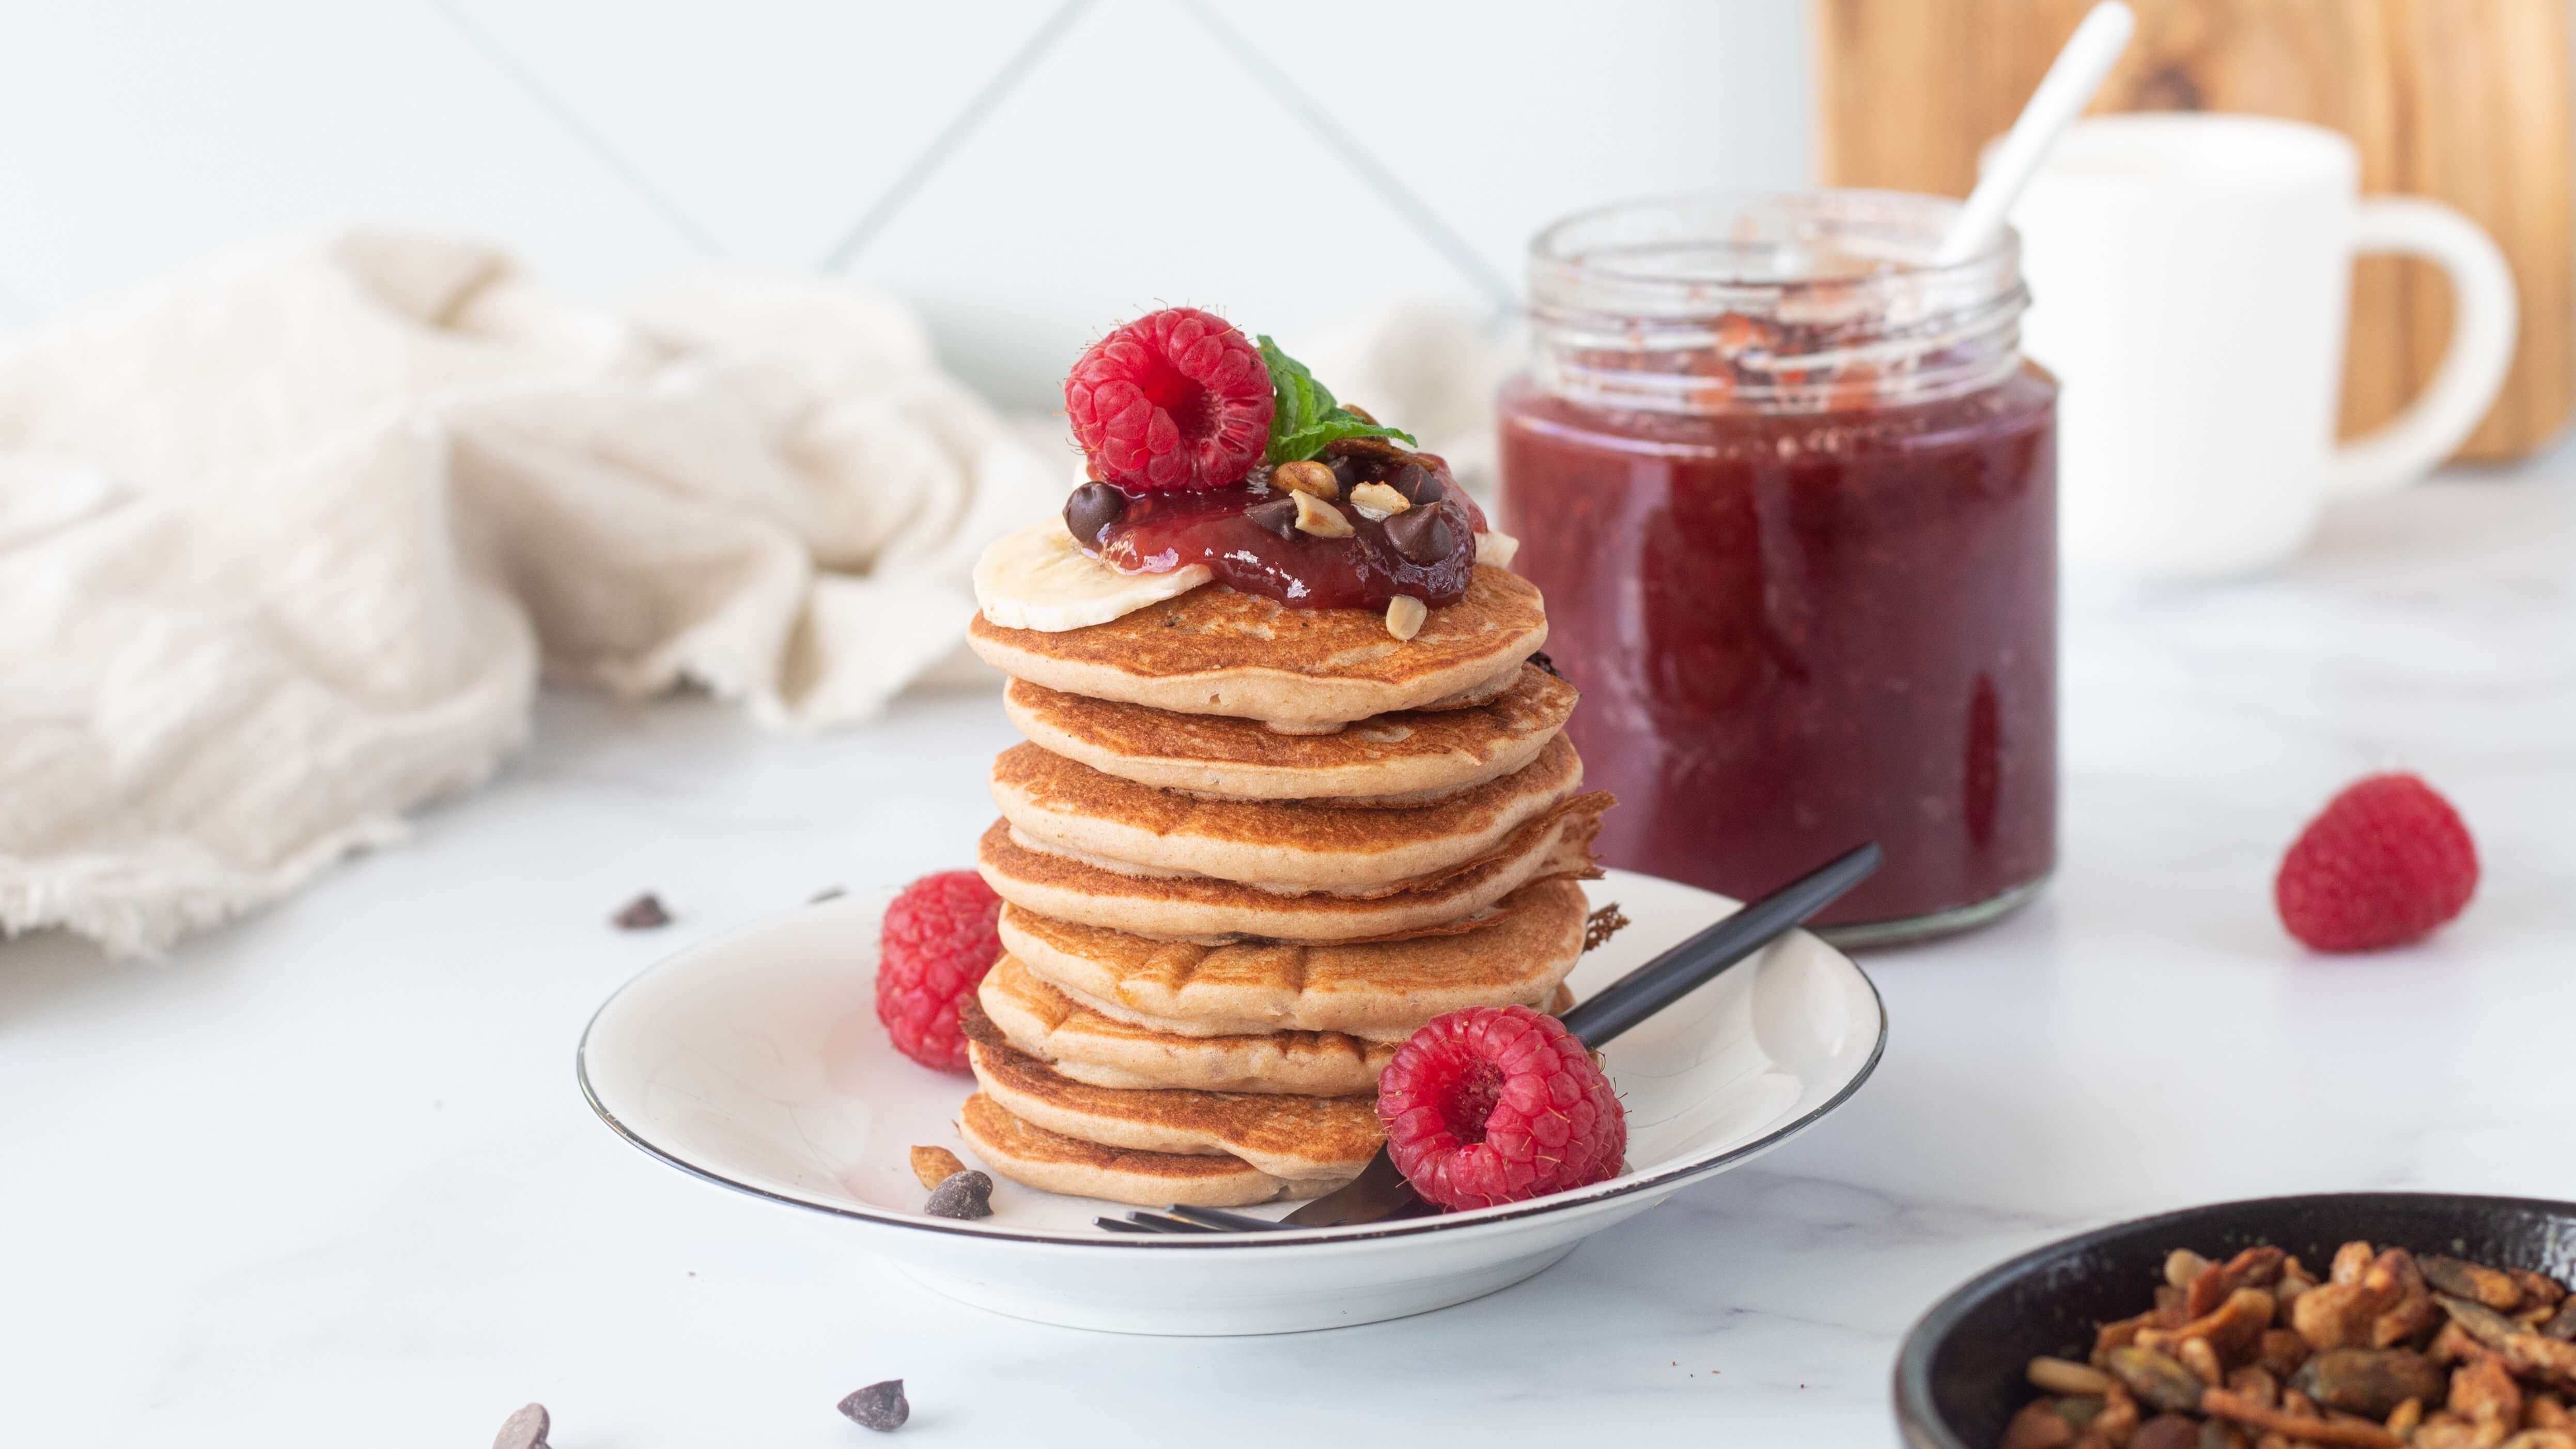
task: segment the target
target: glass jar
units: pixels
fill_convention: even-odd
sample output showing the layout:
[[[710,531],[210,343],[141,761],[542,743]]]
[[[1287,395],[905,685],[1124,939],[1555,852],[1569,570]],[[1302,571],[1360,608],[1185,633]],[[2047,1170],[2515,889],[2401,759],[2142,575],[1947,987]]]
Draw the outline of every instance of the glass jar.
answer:
[[[2017,323],[2026,301],[2013,236],[1957,266],[1928,263],[1957,204],[1923,195],[1833,191],[1625,203],[1560,221],[1532,244],[1532,366],[1501,393],[1501,468],[1506,527],[1523,541],[1515,567],[1545,592],[1552,659],[1584,695],[1570,727],[1592,784],[1620,796],[1600,838],[1606,861],[1749,899],[1867,840],[1886,850],[1881,870],[1817,920],[1846,945],[1917,939],[1983,923],[2034,897],[2054,865],[2056,790],[2055,380],[2019,356]]]

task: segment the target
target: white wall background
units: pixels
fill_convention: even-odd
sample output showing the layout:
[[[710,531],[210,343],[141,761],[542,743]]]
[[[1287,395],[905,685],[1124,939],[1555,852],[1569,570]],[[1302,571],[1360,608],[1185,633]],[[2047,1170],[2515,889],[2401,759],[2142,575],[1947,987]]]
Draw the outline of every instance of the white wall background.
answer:
[[[1049,407],[1065,363],[1103,327],[1159,302],[1197,302],[1286,339],[1387,296],[1429,297],[1497,310],[1518,292],[1525,239],[1549,218],[1595,202],[1657,191],[1805,184],[1809,128],[1803,0],[862,0],[73,0],[15,0],[0,75],[0,325],[27,327],[198,253],[272,230],[350,219],[423,223],[497,238],[558,284],[607,298],[655,273],[705,262],[831,268],[895,292],[926,314],[952,367],[1009,406]]]

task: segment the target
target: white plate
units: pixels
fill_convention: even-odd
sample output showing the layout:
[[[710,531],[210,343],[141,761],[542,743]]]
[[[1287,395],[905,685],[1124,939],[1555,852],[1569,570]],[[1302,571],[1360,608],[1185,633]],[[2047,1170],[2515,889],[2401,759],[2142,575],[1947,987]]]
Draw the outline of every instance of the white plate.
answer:
[[[577,1055],[582,1090],[605,1124],[648,1154],[714,1183],[833,1216],[834,1225],[935,1291],[1012,1316],[1084,1328],[1171,1335],[1284,1332],[1382,1320],[1462,1302],[1527,1278],[1563,1257],[1581,1239],[1783,1142],[1847,1099],[1871,1072],[1885,1043],[1885,1014],[1873,986],[1850,960],[1809,934],[1793,933],[1614,1042],[1604,1056],[1628,1109],[1630,1171],[1606,1183],[1516,1204],[1372,1227],[1166,1237],[1104,1233],[1091,1219],[1124,1208],[1027,1189],[997,1178],[993,1217],[969,1223],[926,1216],[907,1152],[913,1144],[945,1145],[969,1160],[952,1123],[972,1081],[927,1070],[894,1052],[872,1010],[878,899],[842,898],[762,921],[673,955],[621,988],[593,1017]],[[1617,901],[1633,924],[1583,960],[1571,979],[1579,994],[1593,991],[1735,908],[1726,898],[1656,878],[1614,871],[1587,889],[1596,903]]]

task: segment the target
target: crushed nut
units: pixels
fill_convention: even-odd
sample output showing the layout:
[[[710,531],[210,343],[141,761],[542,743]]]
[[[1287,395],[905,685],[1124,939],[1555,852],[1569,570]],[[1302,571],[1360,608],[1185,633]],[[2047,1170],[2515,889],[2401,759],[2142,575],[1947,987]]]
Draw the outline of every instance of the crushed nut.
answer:
[[[964,1164],[953,1152],[943,1147],[916,1145],[909,1150],[910,1163],[923,1189],[934,1189],[951,1176],[966,1170]]]
[[[2222,1387],[2267,1407],[2278,1406],[2281,1396],[2279,1380],[2268,1370],[2258,1364],[2239,1367],[2231,1372]]]
[[[2175,1347],[2174,1357],[2206,1385],[2217,1386],[2224,1384],[2225,1373],[2208,1338],[2196,1337],[2183,1339]]]
[[[2108,1370],[2139,1399],[2164,1411],[2181,1411],[2198,1407],[2206,1385],[2181,1362],[2154,1350],[2133,1346],[2113,1350],[2109,1356]]]
[[[1270,479],[1273,486],[1287,491],[1312,495],[1325,500],[1336,499],[1340,493],[1340,483],[1330,466],[1319,461],[1306,460],[1281,464],[1272,471]]]
[[[2326,1408],[2384,1419],[2407,1400],[2440,1401],[2446,1379],[2441,1367],[2422,1354],[2402,1349],[2335,1349],[2312,1357],[2290,1380],[2291,1386]]]
[[[1386,626],[1390,634],[1400,640],[1409,641],[1417,636],[1427,619],[1428,609],[1422,600],[1409,595],[1398,595],[1390,600],[1386,615]]]
[[[2124,1449],[2199,1449],[2201,1442],[2201,1426],[2198,1421],[2180,1414],[2162,1414],[2144,1423],[2131,1436]]]
[[[2449,1294],[2474,1301],[2494,1310],[2509,1313],[2522,1306],[2523,1290],[2513,1275],[2448,1257],[2428,1255],[2417,1262],[2422,1276],[2432,1287]]]
[[[1367,517],[1379,520],[1404,512],[1411,508],[1411,502],[1395,489],[1382,482],[1372,482],[1359,485],[1352,490],[1349,501]]]
[[[1321,538],[1350,538],[1356,532],[1349,520],[1338,508],[1309,492],[1299,491],[1290,495],[1295,501],[1296,514],[1295,525],[1298,530]]]
[[[2024,1407],[2009,1424],[2001,1441],[2001,1449],[2065,1449],[2076,1441],[2077,1430],[2057,1409],[2056,1404],[2048,1400],[2038,1400]]]
[[[2101,1396],[2116,1382],[2108,1375],[2092,1367],[2067,1360],[2044,1356],[2032,1358],[2027,1366],[2026,1375],[2034,1386],[2054,1394],[2074,1396]]]
[[[2211,1347],[2208,1338],[2185,1338],[2181,1343],[2174,1343],[2174,1359],[2205,1385],[2216,1387],[2228,1383],[2228,1373],[2218,1365],[2218,1351]]]
[[[2086,1426],[2086,1433],[2110,1444],[2122,1444],[2133,1434],[2143,1416],[2137,1400],[2122,1385],[2115,1383],[2105,1392],[2103,1408],[2089,1420]]]

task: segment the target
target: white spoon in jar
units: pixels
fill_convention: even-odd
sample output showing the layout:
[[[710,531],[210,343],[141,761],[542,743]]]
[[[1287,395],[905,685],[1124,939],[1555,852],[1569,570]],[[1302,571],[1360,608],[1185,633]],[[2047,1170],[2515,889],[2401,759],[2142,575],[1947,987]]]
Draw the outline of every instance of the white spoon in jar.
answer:
[[[2090,101],[2134,33],[2135,15],[2123,0],[2104,0],[2087,14],[2050,66],[2013,125],[1993,151],[1983,175],[1944,236],[1932,264],[1944,267],[1971,259],[1992,244],[2014,202],[2045,161],[2062,133]]]

